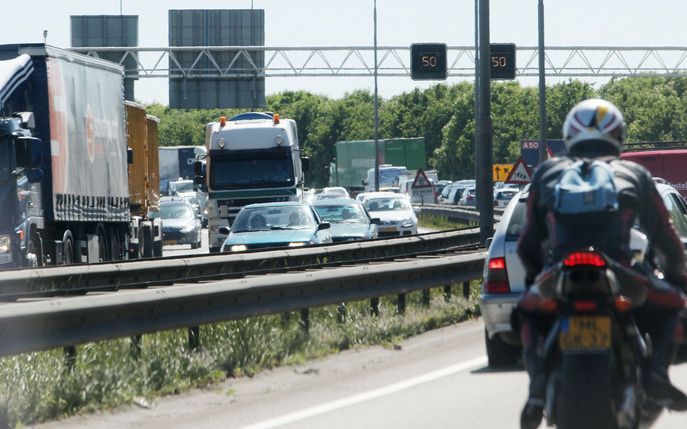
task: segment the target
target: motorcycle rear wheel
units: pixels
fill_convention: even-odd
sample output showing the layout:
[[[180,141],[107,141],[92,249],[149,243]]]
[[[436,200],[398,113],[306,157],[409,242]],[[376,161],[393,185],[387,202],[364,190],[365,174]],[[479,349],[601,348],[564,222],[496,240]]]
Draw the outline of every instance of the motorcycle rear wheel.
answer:
[[[556,425],[559,429],[610,429],[618,427],[613,407],[612,372],[612,359],[610,353],[601,354],[565,354],[561,356],[560,390],[557,398]]]

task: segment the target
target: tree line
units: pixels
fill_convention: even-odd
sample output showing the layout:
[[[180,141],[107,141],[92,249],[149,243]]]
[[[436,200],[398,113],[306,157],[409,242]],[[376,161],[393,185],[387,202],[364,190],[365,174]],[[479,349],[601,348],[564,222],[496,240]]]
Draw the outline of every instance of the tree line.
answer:
[[[441,179],[474,178],[474,88],[471,82],[450,85],[438,84],[424,90],[416,89],[379,102],[380,121],[379,138],[420,137],[425,137],[429,166],[438,170]],[[633,77],[612,80],[598,88],[589,83],[572,80],[547,87],[547,138],[560,140],[562,124],[567,113],[577,102],[590,97],[605,98],[616,104],[624,114],[628,125],[629,141],[685,140],[687,134],[687,78]],[[266,97],[268,110],[296,120],[301,147],[305,155],[311,158],[311,168],[306,179],[309,186],[321,187],[328,184],[329,175],[328,164],[335,156],[336,141],[370,139],[374,137],[373,96],[369,91],[357,90],[337,99],[302,91],[287,91]],[[513,163],[520,154],[520,141],[524,139],[539,139],[538,88],[523,86],[518,82],[492,83],[493,157],[494,163]],[[161,145],[204,145],[205,123],[218,120],[221,115],[229,117],[246,109],[175,110],[156,103],[148,107],[148,112],[161,118],[159,131]]]

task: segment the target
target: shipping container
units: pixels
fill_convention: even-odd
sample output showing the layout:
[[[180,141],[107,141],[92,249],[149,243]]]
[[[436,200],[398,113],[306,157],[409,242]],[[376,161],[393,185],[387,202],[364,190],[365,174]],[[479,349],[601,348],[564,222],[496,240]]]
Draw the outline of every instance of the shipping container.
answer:
[[[353,191],[362,190],[367,179],[368,170],[375,167],[375,140],[359,140],[357,141],[342,141],[336,143],[336,153],[335,166],[331,170],[330,185],[346,187]],[[404,167],[408,170],[427,169],[426,147],[424,138],[418,138],[396,138],[379,140],[380,150],[379,166],[385,164],[400,167]]]

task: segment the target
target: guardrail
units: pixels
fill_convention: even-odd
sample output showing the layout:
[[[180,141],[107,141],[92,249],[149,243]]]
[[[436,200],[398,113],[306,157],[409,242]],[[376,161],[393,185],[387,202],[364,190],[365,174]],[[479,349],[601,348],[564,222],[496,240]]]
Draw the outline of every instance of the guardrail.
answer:
[[[477,246],[479,242],[479,231],[474,228],[381,240],[364,241],[294,249],[225,254],[201,255],[179,258],[165,258],[149,260],[28,269],[4,272],[0,278],[0,299],[9,300],[18,298],[104,290],[116,290],[122,288],[137,288],[155,285],[168,285],[179,281],[194,282],[223,279],[230,277],[239,277],[249,274],[275,272],[351,263],[356,263],[405,257]]]
[[[478,223],[480,218],[480,214],[478,210],[460,206],[437,204],[427,204],[413,207],[421,214],[429,214],[429,215],[445,217],[450,221]],[[502,210],[494,208],[494,221],[500,221]]]
[[[485,255],[482,251],[468,254],[444,256],[433,256],[398,262],[326,269],[219,281],[208,283],[129,291],[107,294],[29,302],[6,303],[0,306],[0,356],[64,347],[101,340],[142,334],[267,314],[273,314],[393,294],[398,294],[481,278]],[[170,273],[167,261],[157,261],[159,271]],[[197,269],[191,260],[187,260],[183,272],[193,272]],[[217,270],[223,267],[223,263],[207,257],[214,262],[204,262]],[[125,270],[129,264],[122,264],[118,269]],[[87,267],[95,271],[106,267]],[[337,254],[334,250],[323,256]],[[422,242],[422,236],[412,237]],[[96,275],[92,270],[88,275]]]

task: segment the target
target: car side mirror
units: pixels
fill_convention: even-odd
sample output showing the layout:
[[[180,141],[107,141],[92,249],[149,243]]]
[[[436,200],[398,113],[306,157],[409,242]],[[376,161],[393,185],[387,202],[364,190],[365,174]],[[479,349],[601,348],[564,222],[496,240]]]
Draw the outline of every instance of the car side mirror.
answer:
[[[490,238],[487,238],[485,245],[486,243],[486,248],[488,249],[491,245],[493,241],[493,237],[488,237]]]
[[[318,225],[317,230],[319,231],[329,229],[331,228],[331,224],[328,222],[323,222],[319,224]]]
[[[218,229],[219,233],[226,235],[229,235],[230,231],[230,228],[225,226],[222,226]]]
[[[381,223],[381,219],[379,218],[371,218],[370,223],[372,224],[379,225]]]

